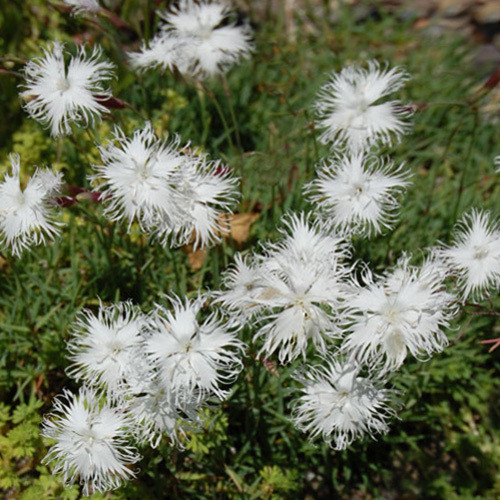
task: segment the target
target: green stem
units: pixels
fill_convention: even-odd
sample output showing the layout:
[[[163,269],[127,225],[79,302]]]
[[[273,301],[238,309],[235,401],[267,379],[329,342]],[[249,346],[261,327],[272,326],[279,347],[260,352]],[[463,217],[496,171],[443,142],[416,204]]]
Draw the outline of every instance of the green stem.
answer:
[[[464,161],[464,166],[461,173],[460,182],[457,196],[453,213],[453,217],[452,222],[456,221],[461,198],[463,194],[465,184],[465,180],[470,164],[470,159],[475,138],[477,130],[478,118],[478,114],[476,110],[474,113],[473,127],[468,146],[466,155]],[[450,225],[450,231],[452,226],[454,224]]]
[[[207,140],[210,126],[209,121],[210,119],[207,113],[205,97],[205,93],[202,85],[198,82],[196,82],[196,88],[198,99],[200,104],[200,108],[202,123],[203,125],[201,141],[202,145],[206,145]]]
[[[232,138],[232,134],[225,116],[221,107],[214,93],[209,89],[201,83],[200,84],[206,94],[211,98],[215,106],[224,128],[232,154],[234,155],[235,150],[235,146]]]
[[[453,139],[460,128],[465,118],[466,114],[464,112],[461,116],[455,127],[452,131],[447,140],[444,151],[442,155],[440,160],[440,164],[443,164],[446,158],[450,148]],[[431,185],[424,214],[428,214],[433,200],[436,185],[437,177],[437,168],[433,168],[431,174],[432,174]]]
[[[241,138],[234,108],[233,103],[232,95],[229,84],[224,73],[221,77],[224,93],[226,97],[228,105],[230,111],[231,119],[233,124],[236,141],[239,151],[242,152],[243,150],[242,145]]]

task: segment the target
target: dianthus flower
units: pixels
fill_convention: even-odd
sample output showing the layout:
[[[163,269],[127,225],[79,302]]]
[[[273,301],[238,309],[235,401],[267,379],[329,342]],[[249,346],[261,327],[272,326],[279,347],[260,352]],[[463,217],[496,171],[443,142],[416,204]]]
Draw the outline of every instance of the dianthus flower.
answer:
[[[488,211],[475,209],[465,214],[455,229],[454,244],[441,250],[441,254],[452,273],[458,275],[459,283],[464,298],[471,296],[481,298],[489,291],[497,291],[500,287],[500,225],[492,217]]]
[[[408,130],[408,125],[403,119],[408,113],[398,101],[392,101],[378,102],[383,98],[401,88],[410,77],[402,68],[382,69],[376,61],[368,61],[368,70],[351,64],[339,73],[333,73],[331,79],[321,90],[316,105],[319,116],[319,125],[323,130],[319,140],[326,144],[331,143],[332,147],[346,146],[349,150],[356,152],[367,149],[378,141],[384,144],[392,144],[395,139],[399,139]]]
[[[346,279],[350,271],[342,262],[342,258],[348,254],[346,246],[341,239],[326,232],[319,223],[313,224],[308,217],[292,215],[285,223],[285,232],[289,232],[281,242],[268,245],[267,255],[255,256],[247,263],[238,258],[236,267],[229,271],[224,280],[226,289],[217,293],[217,300],[228,310],[231,320],[242,324],[257,321],[260,326],[254,336],[255,341],[262,339],[264,343],[258,355],[270,356],[277,350],[280,363],[287,363],[300,355],[304,356],[310,340],[321,353],[327,350],[326,339],[338,337],[339,307],[344,299]]]
[[[195,429],[200,424],[198,411],[203,403],[203,399],[198,397],[196,391],[188,394],[184,391],[180,402],[175,392],[167,389],[162,381],[157,379],[156,374],[151,373],[151,378],[136,395],[132,396],[126,403],[127,411],[134,420],[134,434],[140,442],[148,442],[152,448],[156,448],[165,434],[172,443],[182,447],[180,437],[186,437],[186,431]]]
[[[150,123],[141,130],[136,130],[131,138],[127,138],[120,129],[116,127],[114,141],[99,147],[102,165],[94,165],[95,174],[89,177],[101,194],[100,198],[104,205],[104,214],[112,220],[126,220],[129,231],[133,222],[137,222],[143,231],[155,237],[165,246],[170,242],[179,246],[193,241],[194,247],[205,246],[220,240],[222,231],[221,217],[240,194],[236,187],[238,180],[232,176],[229,170],[221,167],[220,162],[210,160],[204,155],[196,155],[188,151],[187,146],[180,150],[180,138],[176,137],[169,144],[156,138]]]
[[[347,156],[337,156],[324,163],[316,179],[306,186],[311,201],[318,204],[322,218],[337,231],[353,234],[357,233],[365,235],[377,234],[392,226],[398,206],[397,195],[404,191],[408,183],[409,173],[401,167],[395,168],[392,162],[374,157],[368,157],[363,153],[354,153]]]
[[[53,465],[53,473],[62,475],[63,482],[67,485],[71,485],[78,481],[83,485],[83,494],[87,496],[98,491],[102,493],[120,486],[124,480],[132,478],[135,474],[129,467],[141,458],[128,443],[131,433],[132,419],[119,409],[103,402],[95,391],[83,387],[77,396],[65,390],[55,401],[53,412],[45,418],[42,424],[42,436],[52,439],[56,441],[50,448],[43,462]]]
[[[343,450],[355,440],[367,435],[373,437],[377,434],[386,433],[388,429],[387,421],[395,415],[396,390],[384,389],[380,379],[359,376],[360,367],[349,363],[342,364],[330,357],[324,360],[324,364],[318,367],[313,367],[303,374],[296,375],[297,380],[302,384],[301,395],[295,403],[292,414],[295,425],[313,438],[320,436],[336,450]]]
[[[189,159],[175,173],[174,179],[175,191],[183,216],[172,226],[158,225],[156,236],[164,246],[169,240],[178,246],[193,242],[193,248],[205,247],[220,241],[223,233],[227,228],[224,224],[224,215],[231,212],[231,208],[239,196],[238,186],[239,180],[233,176],[230,170],[217,161],[210,161],[206,155],[198,155],[188,154]]]
[[[138,308],[134,307],[131,302],[122,302],[108,306],[100,305],[96,316],[91,310],[85,310],[79,315],[70,340],[68,346],[72,363],[67,371],[70,376],[76,379],[82,379],[89,385],[98,387],[103,386],[111,398],[119,394],[121,390],[137,378],[136,371],[141,370],[138,365],[137,352],[147,320]]]
[[[21,189],[20,172],[20,155],[11,154],[10,158],[12,169],[11,175],[6,174],[0,185],[0,242],[8,248],[15,256],[20,256],[22,251],[34,245],[45,244],[47,239],[53,239],[59,232],[61,224],[55,220],[53,197],[61,187],[62,179],[62,174],[44,170],[37,169],[32,177],[27,181],[25,189]]]
[[[143,45],[140,52],[130,54],[131,60],[133,65],[140,68],[146,68],[155,65],[170,69],[176,67],[181,73],[191,75],[197,78],[202,79],[224,71],[234,64],[242,57],[246,57],[252,51],[251,38],[251,31],[248,25],[237,25],[231,19],[231,11],[228,6],[216,1],[199,0],[183,0],[175,6],[159,15],[164,22],[159,33],[154,37],[149,46]]]
[[[181,154],[178,148],[181,140],[177,137],[169,144],[157,139],[149,122],[143,129],[135,131],[132,137],[127,138],[120,128],[115,128],[114,139],[104,146],[99,146],[102,164],[92,166],[97,173],[89,177],[101,194],[101,199],[104,205],[104,214],[113,221],[126,220],[129,228],[133,222],[137,222],[143,231],[150,232],[159,224],[172,226],[176,217],[180,216],[181,208],[175,196],[173,173],[178,169],[182,168],[189,158]]]
[[[353,355],[357,361],[371,366],[380,364],[383,373],[401,367],[409,351],[416,358],[427,357],[442,350],[449,342],[442,328],[449,326],[449,321],[456,312],[455,297],[445,291],[443,282],[446,274],[441,265],[431,258],[420,267],[409,265],[409,256],[405,256],[398,263],[395,269],[386,273],[382,278],[376,280],[370,271],[366,270],[361,283],[355,287],[354,295],[347,302],[352,321],[346,328],[347,334],[342,348]]]
[[[23,70],[26,77],[25,90],[20,94],[26,101],[25,107],[30,116],[50,128],[52,136],[59,136],[71,133],[70,123],[77,122],[87,125],[108,110],[101,102],[112,95],[105,85],[113,76],[114,65],[107,61],[102,60],[102,50],[96,45],[88,57],[84,47],[79,48],[76,56],[71,56],[67,66],[64,59],[64,46],[58,42],[54,42],[51,48],[45,48],[43,57],[29,61]]]
[[[158,305],[150,325],[149,338],[145,341],[144,349],[151,366],[158,371],[160,379],[168,391],[174,393],[180,403],[192,397],[193,392],[198,392],[199,399],[212,394],[222,399],[228,394],[221,386],[234,380],[242,367],[241,357],[245,346],[237,337],[235,329],[230,329],[213,313],[200,324],[197,318],[205,300],[203,296],[194,300],[183,302],[179,299],[171,299],[173,312]]]

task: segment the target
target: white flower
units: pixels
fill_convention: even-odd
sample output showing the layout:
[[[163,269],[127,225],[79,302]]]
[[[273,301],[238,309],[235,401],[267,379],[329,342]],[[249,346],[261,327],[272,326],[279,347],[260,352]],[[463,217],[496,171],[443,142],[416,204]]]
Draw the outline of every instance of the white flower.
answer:
[[[65,390],[61,396],[55,400],[53,413],[46,417],[42,425],[42,436],[55,440],[43,462],[53,464],[53,473],[62,475],[63,482],[69,486],[78,480],[83,486],[83,494],[87,496],[95,492],[103,492],[119,487],[124,480],[128,480],[136,474],[128,467],[138,461],[140,457],[128,443],[132,420],[118,409],[102,402],[93,390],[82,388],[77,396]]]
[[[441,254],[452,273],[457,273],[464,299],[471,295],[477,298],[481,298],[489,291],[497,291],[500,287],[500,225],[494,220],[489,212],[481,210],[474,209],[470,212],[465,214],[455,230],[453,245],[442,249]]]
[[[172,443],[181,446],[180,436],[186,438],[186,431],[195,429],[200,423],[198,411],[201,403],[200,399],[195,392],[190,394],[184,393],[182,403],[180,407],[175,393],[165,388],[165,384],[160,381],[152,374],[150,381],[143,387],[142,391],[127,401],[127,411],[135,421],[134,432],[140,442],[149,442],[152,448],[156,448],[165,434]]]
[[[131,138],[127,138],[121,129],[117,127],[114,132],[114,141],[110,141],[106,146],[98,146],[103,164],[93,166],[97,174],[88,177],[102,193],[100,197],[105,207],[104,214],[112,220],[126,220],[129,230],[132,222],[138,222],[143,231],[150,232],[159,224],[172,226],[176,218],[180,216],[181,208],[175,197],[175,181],[173,177],[174,172],[185,164],[189,159],[178,150],[180,140],[177,136],[170,144],[157,139],[149,122],[142,130],[136,130]]]
[[[187,151],[187,145],[181,153],[179,146],[180,140],[177,136],[170,144],[157,139],[149,122],[142,130],[135,131],[132,138],[127,138],[118,127],[115,131],[114,142],[99,148],[103,165],[94,165],[96,174],[89,177],[98,190],[102,190],[100,198],[105,206],[104,214],[112,220],[127,220],[129,231],[133,222],[138,222],[143,231],[157,238],[163,246],[170,242],[180,245],[194,241],[194,249],[220,241],[222,230],[221,218],[239,196],[236,179],[216,161],[209,161],[205,155],[196,155]]]
[[[343,287],[342,278],[346,275],[340,266],[334,268],[324,265],[307,263],[284,256],[280,258],[275,258],[270,267],[263,267],[261,287],[256,298],[262,309],[258,317],[262,325],[254,336],[254,342],[261,338],[265,341],[258,354],[269,356],[278,350],[278,358],[281,363],[288,363],[300,355],[305,356],[310,339],[320,352],[325,352],[327,348],[326,339],[339,337],[337,310],[343,298]]]
[[[320,224],[312,224],[308,217],[293,215],[285,223],[286,231],[290,232],[280,243],[268,245],[267,255],[255,256],[248,264],[240,260],[235,268],[229,272],[225,279],[227,290],[217,293],[217,301],[224,305],[231,320],[240,324],[248,323],[260,325],[254,336],[254,341],[261,339],[265,341],[258,354],[269,356],[278,351],[279,362],[286,363],[305,353],[310,341],[323,353],[327,348],[327,338],[338,338],[338,325],[340,321],[340,307],[345,295],[345,282],[350,270],[340,261],[348,252],[342,240],[325,232]]]
[[[101,60],[102,51],[97,45],[88,57],[84,47],[80,47],[76,56],[71,57],[68,66],[64,60],[64,48],[62,44],[54,42],[51,48],[45,49],[43,57],[29,61],[23,70],[26,76],[25,90],[20,95],[27,101],[25,107],[30,116],[39,121],[50,128],[52,137],[71,133],[70,122],[83,122],[84,126],[102,114],[109,110],[99,102],[111,96],[110,92],[104,85],[112,78],[114,65],[110,62]]]
[[[10,158],[12,169],[11,175],[6,174],[0,185],[0,242],[11,250],[14,255],[20,256],[22,251],[34,245],[45,244],[47,238],[51,240],[58,234],[61,223],[55,220],[54,204],[51,197],[55,195],[61,187],[62,179],[62,173],[54,173],[48,170],[36,170],[33,176],[28,181],[23,191],[20,185],[20,156],[12,154]]]
[[[292,213],[284,216],[281,221],[283,225],[279,230],[283,237],[278,243],[269,245],[271,256],[287,254],[303,262],[312,263],[322,263],[335,266],[339,260],[344,259],[349,256],[349,246],[341,235],[329,231],[325,224],[319,221],[313,222],[310,214],[299,213],[301,214]]]
[[[147,43],[144,41],[139,52],[130,52],[128,55],[131,65],[135,68],[145,70],[154,67],[160,67],[163,71],[168,70],[173,72],[175,67],[183,74],[188,73],[188,62],[186,58],[185,50],[183,50],[183,45],[176,36],[169,33],[160,32],[152,39]]]
[[[237,338],[234,329],[230,330],[213,313],[200,324],[196,318],[205,300],[202,296],[194,300],[183,303],[178,299],[171,299],[173,312],[157,305],[150,329],[150,336],[145,343],[145,351],[152,367],[157,369],[162,382],[167,389],[175,394],[177,401],[184,402],[186,398],[192,397],[193,392],[197,392],[200,399],[211,394],[223,399],[228,393],[220,385],[233,381],[242,367],[241,356],[245,345]]]
[[[403,170],[402,166],[395,168],[393,162],[373,157],[368,157],[363,153],[353,153],[347,156],[335,156],[329,162],[325,162],[318,174],[318,178],[307,185],[306,189],[310,196],[311,201],[318,204],[322,218],[335,229],[350,234],[356,233],[367,235],[379,233],[391,227],[395,218],[395,212],[399,206],[396,196],[403,191],[408,184],[409,173]]]
[[[345,146],[355,152],[366,149],[375,143],[391,144],[395,138],[399,140],[408,128],[408,124],[402,120],[409,113],[403,109],[398,101],[378,102],[384,97],[394,92],[404,85],[410,76],[402,69],[397,67],[392,69],[381,69],[377,61],[368,61],[368,70],[352,65],[342,69],[340,73],[333,73],[330,81],[321,90],[316,105],[319,115],[319,124],[324,130],[320,137],[323,143],[332,143],[332,147]]]
[[[91,310],[83,310],[77,319],[68,346],[72,363],[67,370],[68,375],[77,379],[82,379],[87,383],[93,386],[103,385],[107,391],[109,396],[114,397],[125,387],[136,381],[138,372],[141,368],[138,356],[138,348],[142,339],[142,333],[147,321],[139,309],[133,306],[131,302],[122,302],[108,306],[100,305],[96,316]]]
[[[64,3],[72,8],[72,14],[82,14],[86,12],[94,13],[98,12],[101,8],[97,0],[63,0]]]
[[[367,434],[373,437],[377,434],[386,433],[388,429],[387,420],[395,415],[395,411],[391,406],[395,401],[396,392],[389,389],[383,389],[380,380],[361,377],[359,375],[360,368],[348,363],[342,365],[332,358],[326,358],[323,366],[310,368],[308,372],[296,378],[304,385],[301,389],[302,394],[295,404],[292,415],[295,425],[303,431],[309,433],[311,438],[320,436],[337,450],[343,450],[355,440]]]
[[[249,259],[245,259],[240,254],[236,254],[234,263],[223,277],[223,290],[213,292],[216,303],[220,303],[223,307],[229,310],[229,321],[237,323],[243,324],[250,320],[253,313],[261,307],[258,297],[262,289],[261,272],[255,263],[249,263]]]
[[[406,358],[408,351],[417,358],[428,356],[435,352],[440,352],[448,343],[447,335],[440,329],[449,326],[449,321],[456,312],[455,297],[445,291],[443,284],[446,274],[442,266],[430,259],[420,267],[409,265],[409,256],[404,256],[393,271],[385,273],[384,277],[376,281],[370,271],[366,270],[362,280],[364,286],[358,285],[357,290],[348,302],[352,322],[347,328],[347,333],[343,346],[344,350],[353,354],[358,361],[371,366],[381,363],[383,372],[399,368]]]
[[[248,56],[252,49],[251,40],[251,31],[248,25],[237,25],[231,18],[231,11],[227,5],[213,1],[202,0],[198,1],[188,0],[181,0],[179,4],[160,14],[164,22],[159,33],[154,38],[150,44],[149,49],[144,43],[140,52],[130,55],[132,63],[135,67],[146,68],[155,65],[170,69],[174,66],[182,73],[191,75],[202,79],[224,71],[237,62],[240,58]]]
[[[237,178],[233,177],[229,169],[221,165],[220,161],[209,161],[205,155],[189,155],[189,159],[176,172],[173,180],[176,194],[179,198],[179,203],[184,216],[172,227],[159,225],[156,236],[164,246],[170,238],[174,244],[183,245],[192,242],[194,250],[219,242],[227,227],[224,223],[223,215],[231,212],[231,207],[240,195],[237,187],[239,182]]]

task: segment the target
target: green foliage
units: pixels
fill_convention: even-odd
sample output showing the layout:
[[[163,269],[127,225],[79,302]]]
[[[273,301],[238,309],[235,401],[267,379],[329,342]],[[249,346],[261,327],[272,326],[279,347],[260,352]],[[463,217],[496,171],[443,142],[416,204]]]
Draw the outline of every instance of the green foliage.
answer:
[[[413,132],[398,146],[385,151],[398,162],[404,161],[413,174],[413,183],[403,201],[398,224],[391,233],[366,241],[355,241],[355,256],[379,271],[394,263],[404,250],[413,253],[418,261],[424,247],[448,240],[455,220],[471,205],[494,209],[500,190],[492,159],[498,152],[498,134],[483,111],[490,96],[477,93],[483,81],[469,61],[470,43],[458,37],[428,38],[391,14],[356,22],[348,5],[340,11],[336,24],[310,7],[295,19],[296,37],[286,27],[284,12],[273,15],[272,23],[257,17],[255,56],[229,72],[227,86],[216,80],[207,82],[207,90],[153,70],[137,76],[128,70],[123,52],[135,44],[132,34],[121,33],[105,19],[98,18],[96,24],[61,13],[54,2],[31,0],[14,9],[0,1],[0,66],[16,72],[51,39],[69,40],[85,35],[102,44],[110,58],[117,61],[119,76],[113,87],[114,94],[132,105],[87,132],[77,128],[68,140],[53,140],[39,124],[24,116],[18,96],[20,80],[16,74],[0,73],[0,100],[4,113],[0,128],[0,173],[9,167],[8,153],[19,152],[27,174],[37,166],[50,165],[62,171],[67,183],[86,187],[89,165],[100,161],[94,141],[108,140],[115,120],[128,133],[148,118],[161,138],[177,133],[194,147],[223,159],[242,178],[241,212],[257,210],[260,216],[251,229],[249,240],[241,245],[229,240],[208,252],[201,270],[191,270],[185,252],[159,248],[139,233],[105,221],[98,206],[85,201],[64,210],[66,228],[58,241],[17,258],[0,257],[0,394],[5,404],[0,405],[0,488],[5,498],[36,499],[77,499],[79,487],[64,488],[41,461],[49,446],[39,436],[39,425],[54,396],[67,386],[65,344],[75,315],[81,308],[131,298],[147,311],[162,293],[193,294],[220,286],[220,274],[231,262],[235,251],[249,252],[261,240],[277,238],[277,224],[285,211],[308,209],[300,189],[313,177],[315,164],[329,152],[316,139],[312,107],[317,92],[331,73],[348,62],[374,58],[405,66],[414,77],[399,96],[404,102],[435,103],[415,114]],[[500,494],[500,419],[498,353],[488,354],[478,341],[499,335],[491,317],[463,316],[449,333],[450,340],[462,336],[444,352],[423,363],[409,360],[394,379],[404,408],[387,436],[355,443],[346,452],[335,452],[322,443],[310,443],[287,419],[295,385],[288,368],[257,362],[253,346],[229,400],[218,410],[211,410],[201,431],[189,433],[181,451],[163,441],[157,450],[145,450],[138,478],[105,498],[235,498],[400,498],[498,498]],[[142,36],[151,36],[154,16],[145,15],[152,2],[125,0],[118,12]]]
[[[78,498],[78,487],[66,489],[62,486],[59,478],[52,475],[46,467],[37,465],[45,448],[39,434],[41,419],[39,412],[44,403],[33,395],[27,403],[22,403],[12,409],[4,404],[0,404],[0,425],[2,432],[0,439],[0,490],[6,497],[11,498],[20,493],[19,499],[32,500],[36,498],[62,498],[66,500],[72,500]]]

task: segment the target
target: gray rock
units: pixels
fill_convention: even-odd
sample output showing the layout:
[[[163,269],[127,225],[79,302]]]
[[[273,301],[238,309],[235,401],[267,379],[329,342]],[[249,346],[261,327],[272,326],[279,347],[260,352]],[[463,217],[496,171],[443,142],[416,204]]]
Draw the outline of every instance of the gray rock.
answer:
[[[474,19],[480,24],[491,24],[500,22],[500,0],[490,0],[484,4],[478,7],[474,11]]]
[[[479,73],[484,77],[488,76],[494,69],[500,65],[500,50],[492,44],[486,44],[480,46],[476,52],[474,56],[473,62]]]
[[[439,2],[438,13],[445,17],[453,17],[461,15],[467,12],[474,4],[474,0],[440,0]]]

